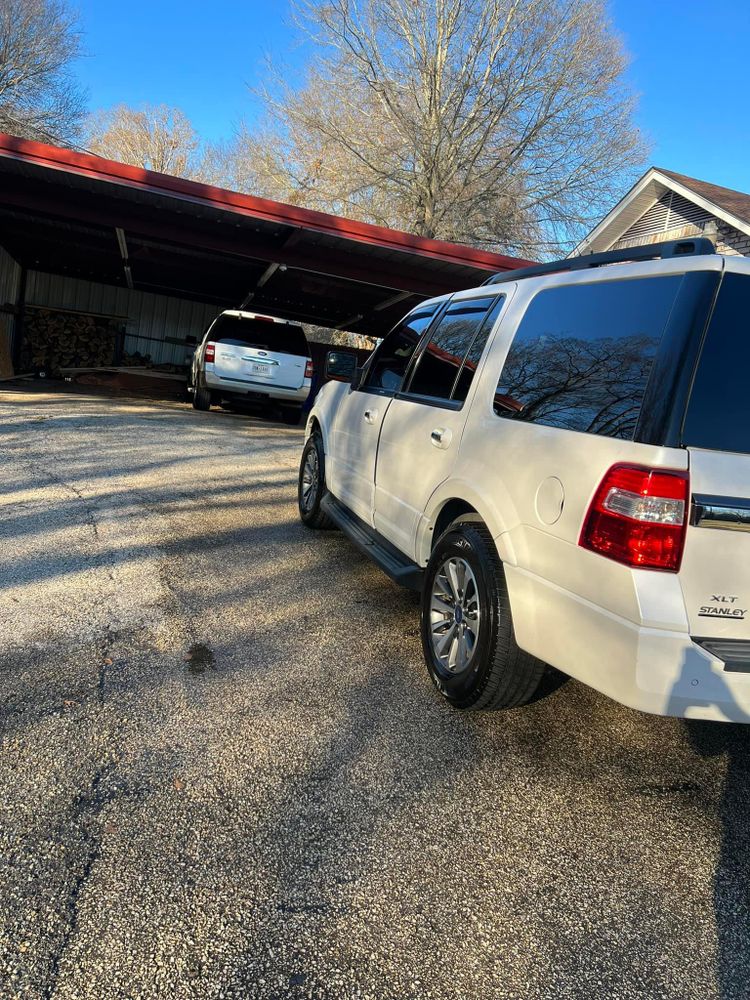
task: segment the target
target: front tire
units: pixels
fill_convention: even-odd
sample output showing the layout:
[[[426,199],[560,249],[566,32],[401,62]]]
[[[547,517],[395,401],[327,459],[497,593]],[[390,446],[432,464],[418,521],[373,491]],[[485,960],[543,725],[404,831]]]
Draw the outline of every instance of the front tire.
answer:
[[[421,632],[424,656],[432,680],[439,692],[456,708],[467,710],[491,710],[512,708],[524,704],[534,695],[545,672],[545,664],[522,650],[516,644],[504,572],[492,537],[483,523],[473,522],[453,523],[437,542],[425,573],[421,614]]]
[[[298,485],[298,507],[301,520],[307,527],[315,529],[328,529],[333,527],[333,523],[326,513],[321,510],[320,504],[327,491],[325,483],[325,456],[321,434],[316,430],[308,437],[303,450],[300,465]]]

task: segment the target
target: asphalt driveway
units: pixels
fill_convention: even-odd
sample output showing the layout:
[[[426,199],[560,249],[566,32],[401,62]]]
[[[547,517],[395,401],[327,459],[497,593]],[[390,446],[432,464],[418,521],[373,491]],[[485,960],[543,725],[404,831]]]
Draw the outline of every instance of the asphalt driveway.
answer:
[[[570,681],[529,707],[502,715],[462,715],[447,709],[434,695],[420,659],[416,601],[370,565],[337,533],[310,533],[296,521],[295,487],[301,431],[222,412],[196,413],[183,406],[79,396],[3,393],[0,401],[0,997],[37,998],[426,998],[747,998],[750,990],[750,729],[653,718],[627,710]]]

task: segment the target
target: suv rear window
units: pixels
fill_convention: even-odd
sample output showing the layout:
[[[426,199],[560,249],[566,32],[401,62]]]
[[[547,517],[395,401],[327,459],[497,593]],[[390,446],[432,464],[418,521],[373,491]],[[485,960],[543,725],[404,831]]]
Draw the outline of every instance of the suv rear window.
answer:
[[[297,325],[277,323],[258,319],[227,316],[219,316],[211,328],[209,336],[212,341],[237,346],[246,346],[273,352],[283,353],[303,357],[310,357],[310,349],[302,327]]]
[[[750,368],[750,276],[728,272],[723,278],[715,307],[705,338],[688,405],[683,434],[683,443],[687,446],[750,454],[750,392],[748,388],[748,372]]]
[[[499,416],[622,439],[633,438],[655,355],[682,280],[682,274],[560,286],[541,291],[532,299],[518,327],[496,389],[495,410]]]

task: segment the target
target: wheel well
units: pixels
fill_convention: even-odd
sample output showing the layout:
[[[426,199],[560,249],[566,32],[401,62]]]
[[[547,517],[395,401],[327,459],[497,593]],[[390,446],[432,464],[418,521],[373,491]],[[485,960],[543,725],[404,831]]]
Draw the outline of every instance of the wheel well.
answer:
[[[439,513],[434,527],[432,543],[433,548],[436,541],[452,521],[464,514],[475,514],[478,512],[467,502],[460,499],[452,499],[445,504]]]

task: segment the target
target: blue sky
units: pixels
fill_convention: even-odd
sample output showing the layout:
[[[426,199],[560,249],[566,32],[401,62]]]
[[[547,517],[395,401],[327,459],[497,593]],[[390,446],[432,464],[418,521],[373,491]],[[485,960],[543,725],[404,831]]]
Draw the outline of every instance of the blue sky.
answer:
[[[288,0],[129,0],[125,5],[102,0],[72,0],[79,11],[86,56],[78,62],[77,74],[88,90],[90,107],[106,107],[116,103],[164,103],[182,108],[202,135],[213,140],[230,136],[233,126],[243,117],[251,119],[258,109],[249,88],[262,83],[266,56],[274,56],[293,66],[303,64],[304,52],[293,28]]]
[[[78,74],[88,91],[91,108],[124,103],[162,102],[183,108],[203,136],[213,139],[227,138],[240,118],[252,119],[259,109],[248,88],[261,83],[267,54],[294,68],[302,65],[305,55],[291,23],[288,0],[131,0],[122,6],[106,0],[77,0],[87,56],[78,63]],[[640,96],[639,123],[653,143],[651,163],[750,193],[750,121],[744,53],[750,40],[750,2],[742,0],[611,0],[609,10],[632,58],[630,77]]]

